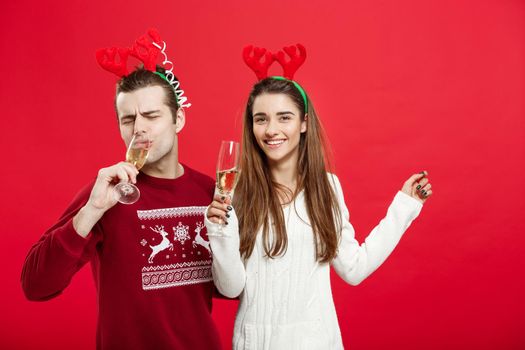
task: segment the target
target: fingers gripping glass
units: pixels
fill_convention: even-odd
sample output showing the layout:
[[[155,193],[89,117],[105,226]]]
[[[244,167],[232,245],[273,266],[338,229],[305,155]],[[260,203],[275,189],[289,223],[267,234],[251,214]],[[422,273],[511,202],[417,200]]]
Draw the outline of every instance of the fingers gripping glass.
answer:
[[[226,197],[228,196],[232,198],[234,190],[237,183],[240,171],[239,166],[240,146],[238,142],[232,141],[222,141],[221,144],[218,156],[216,186],[218,193]]]
[[[126,155],[126,162],[133,164],[137,170],[140,170],[146,162],[151,146],[151,140],[147,133],[135,133],[128,147]],[[127,182],[121,182],[114,187],[117,199],[120,203],[127,204],[133,204],[139,199],[140,195],[139,189],[131,183]]]

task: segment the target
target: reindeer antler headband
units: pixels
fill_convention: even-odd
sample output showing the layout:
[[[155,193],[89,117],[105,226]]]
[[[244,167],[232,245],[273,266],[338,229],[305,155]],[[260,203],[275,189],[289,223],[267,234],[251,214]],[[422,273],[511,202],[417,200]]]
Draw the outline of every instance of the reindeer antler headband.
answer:
[[[283,68],[283,76],[272,76],[271,78],[279,80],[284,80],[292,82],[302,96],[305,104],[305,114],[308,110],[308,99],[304,90],[297,82],[293,80],[293,76],[298,69],[304,62],[306,58],[306,51],[303,45],[298,44],[294,46],[288,46],[283,48],[284,52],[281,50],[274,54],[264,48],[253,47],[252,45],[246,46],[243,51],[243,57],[244,61],[254,72],[259,80],[262,80],[268,77],[268,69],[274,61],[278,61]],[[285,53],[291,58],[287,61],[285,57]]]
[[[97,50],[96,55],[97,60],[101,67],[110,72],[115,74],[120,77],[128,76],[127,61],[129,56],[132,56],[143,62],[144,68],[156,74],[168,82],[174,89],[179,107],[190,107],[192,103],[187,103],[187,97],[184,96],[184,90],[180,89],[180,83],[175,77],[173,72],[174,64],[169,61],[165,52],[166,44],[160,37],[159,32],[155,29],[151,28],[146,33],[150,36],[144,35],[140,36],[131,47],[123,48],[112,47]],[[156,71],[156,64],[159,53],[163,55],[163,64],[166,71],[166,75]]]

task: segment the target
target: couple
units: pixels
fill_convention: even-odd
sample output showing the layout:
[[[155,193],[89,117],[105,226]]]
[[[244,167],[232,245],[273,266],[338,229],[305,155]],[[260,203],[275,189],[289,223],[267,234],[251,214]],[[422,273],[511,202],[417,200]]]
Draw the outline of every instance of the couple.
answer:
[[[220,349],[220,338],[211,317],[211,306],[215,286],[225,297],[240,297],[233,342],[234,349],[339,349],[343,347],[330,288],[329,271],[330,264],[347,283],[357,284],[373,272],[388,256],[432,192],[425,172],[412,175],[395,196],[386,216],[361,245],[355,240],[339,181],[335,175],[327,172],[321,125],[303,88],[292,80],[294,68],[285,72],[287,78],[266,76],[268,64],[284,57],[256,50],[253,56],[245,50],[245,59],[260,79],[249,95],[245,116],[242,141],[241,175],[233,199],[214,195],[214,180],[178,162],[178,135],[185,123],[185,98],[165,56],[163,67],[155,64],[159,54],[165,54],[165,46],[155,31],[151,31],[129,48],[112,48],[99,53],[98,60],[103,67],[119,75],[115,104],[122,139],[127,146],[135,133],[147,132],[153,138],[147,161],[140,171],[130,164],[122,162],[100,170],[96,179],[79,193],[57,223],[30,249],[22,273],[22,287],[30,300],[48,300],[58,295],[66,288],[74,274],[87,262],[91,262],[97,290],[98,310],[97,349]],[[117,204],[113,188],[117,182],[132,182],[141,190],[140,200],[132,205]],[[145,65],[129,73],[126,68],[127,56],[138,57]],[[292,49],[286,49],[290,56],[297,58]]]

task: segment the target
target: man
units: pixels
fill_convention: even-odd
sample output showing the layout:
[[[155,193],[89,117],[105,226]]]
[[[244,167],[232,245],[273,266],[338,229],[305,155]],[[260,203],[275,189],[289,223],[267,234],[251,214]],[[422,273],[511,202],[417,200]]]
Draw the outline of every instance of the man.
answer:
[[[170,72],[154,65],[156,72],[141,68],[123,76],[117,84],[115,103],[122,140],[128,145],[134,134],[148,133],[152,141],[147,160],[140,172],[130,163],[122,162],[100,170],[95,181],[80,192],[56,224],[45,233],[29,252],[22,273],[22,287],[29,300],[48,300],[60,294],[69,283],[73,275],[88,261],[92,264],[98,295],[98,308],[97,349],[220,349],[219,336],[211,317],[211,301],[213,290],[211,271],[211,252],[203,230],[204,209],[211,202],[214,189],[214,180],[178,162],[178,135],[185,125],[185,115],[175,89],[167,78]],[[113,187],[119,182],[133,182],[140,190],[140,198],[134,205],[118,204]]]

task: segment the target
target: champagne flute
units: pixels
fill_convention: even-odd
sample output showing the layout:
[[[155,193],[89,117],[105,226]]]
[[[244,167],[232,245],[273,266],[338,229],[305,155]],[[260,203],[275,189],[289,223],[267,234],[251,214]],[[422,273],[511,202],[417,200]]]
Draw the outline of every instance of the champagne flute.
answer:
[[[148,134],[144,132],[140,133],[135,133],[128,147],[126,154],[126,162],[133,164],[137,170],[140,170],[146,162],[152,142]],[[127,204],[133,204],[139,199],[140,195],[139,189],[131,183],[125,182],[120,182],[114,188],[117,199],[120,203]]]
[[[219,194],[232,198],[235,187],[237,183],[240,171],[239,167],[240,149],[239,143],[234,141],[222,141],[219,152],[217,166],[217,172],[216,187]]]

